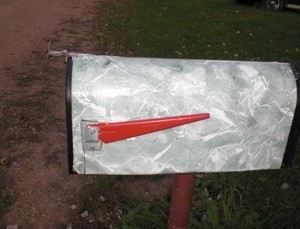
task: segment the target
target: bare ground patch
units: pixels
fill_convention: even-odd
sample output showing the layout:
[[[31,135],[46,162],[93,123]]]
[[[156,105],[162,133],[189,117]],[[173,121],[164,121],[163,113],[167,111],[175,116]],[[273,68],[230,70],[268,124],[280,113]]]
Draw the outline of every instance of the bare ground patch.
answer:
[[[89,1],[75,10],[72,18],[61,22],[59,27],[51,36],[38,41],[40,46],[44,46],[44,50],[34,47],[27,57],[16,64],[1,69],[1,74],[8,82],[9,88],[1,91],[0,95],[1,99],[0,126],[1,158],[8,159],[6,164],[1,166],[1,193],[7,192],[7,200],[14,203],[0,222],[0,225],[18,224],[22,227],[51,228],[69,223],[70,202],[85,184],[90,182],[93,178],[89,176],[72,176],[67,173],[67,156],[65,114],[65,64],[63,59],[52,59],[46,65],[45,60],[48,40],[53,39],[53,45],[59,44],[58,50],[67,48],[73,51],[80,51],[91,52],[93,48],[92,36],[93,32],[93,2]],[[9,189],[13,192],[8,195]]]

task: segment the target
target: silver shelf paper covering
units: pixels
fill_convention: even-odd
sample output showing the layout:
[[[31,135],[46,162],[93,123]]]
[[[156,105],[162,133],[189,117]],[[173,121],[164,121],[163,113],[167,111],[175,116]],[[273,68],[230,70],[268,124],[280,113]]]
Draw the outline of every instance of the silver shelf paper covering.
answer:
[[[72,115],[74,160],[73,169],[80,174],[158,174],[173,173],[238,171],[268,169],[276,169],[280,168],[292,122],[296,105],[297,93],[296,83],[291,69],[288,63],[199,60],[166,59],[148,58],[129,58],[109,56],[98,56],[82,54],[73,57],[72,94]],[[100,151],[83,150],[82,145],[80,124],[82,120],[87,120],[103,122],[115,122],[201,113],[210,112],[210,119],[130,139],[103,145]]]

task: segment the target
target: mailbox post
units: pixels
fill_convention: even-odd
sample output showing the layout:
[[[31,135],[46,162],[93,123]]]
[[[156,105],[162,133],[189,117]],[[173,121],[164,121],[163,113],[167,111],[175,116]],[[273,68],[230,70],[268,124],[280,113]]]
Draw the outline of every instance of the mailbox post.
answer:
[[[195,174],[175,174],[174,177],[172,195],[168,222],[169,226],[170,229],[183,229],[187,228],[188,224],[193,193],[195,181]]]

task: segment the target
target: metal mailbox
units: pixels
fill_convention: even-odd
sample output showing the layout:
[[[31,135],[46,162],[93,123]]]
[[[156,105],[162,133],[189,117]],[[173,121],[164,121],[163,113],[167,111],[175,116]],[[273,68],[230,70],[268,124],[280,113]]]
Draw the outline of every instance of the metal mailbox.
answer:
[[[299,69],[293,63],[195,60],[145,58],[132,58],[78,54],[69,58],[67,64],[67,116],[70,170],[80,174],[111,174],[120,175],[204,172],[216,172],[275,169],[290,165],[297,141],[299,126],[299,92],[297,88],[299,76]]]

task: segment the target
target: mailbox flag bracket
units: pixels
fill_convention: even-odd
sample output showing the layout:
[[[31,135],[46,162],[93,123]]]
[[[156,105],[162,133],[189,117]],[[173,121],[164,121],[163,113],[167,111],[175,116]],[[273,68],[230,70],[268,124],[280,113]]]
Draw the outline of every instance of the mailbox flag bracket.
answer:
[[[99,130],[96,126],[92,126],[98,122],[94,121],[90,121],[82,120],[81,123],[81,134],[83,149],[86,150],[93,150],[91,151],[100,150],[102,147],[102,141],[100,141],[98,140]]]

